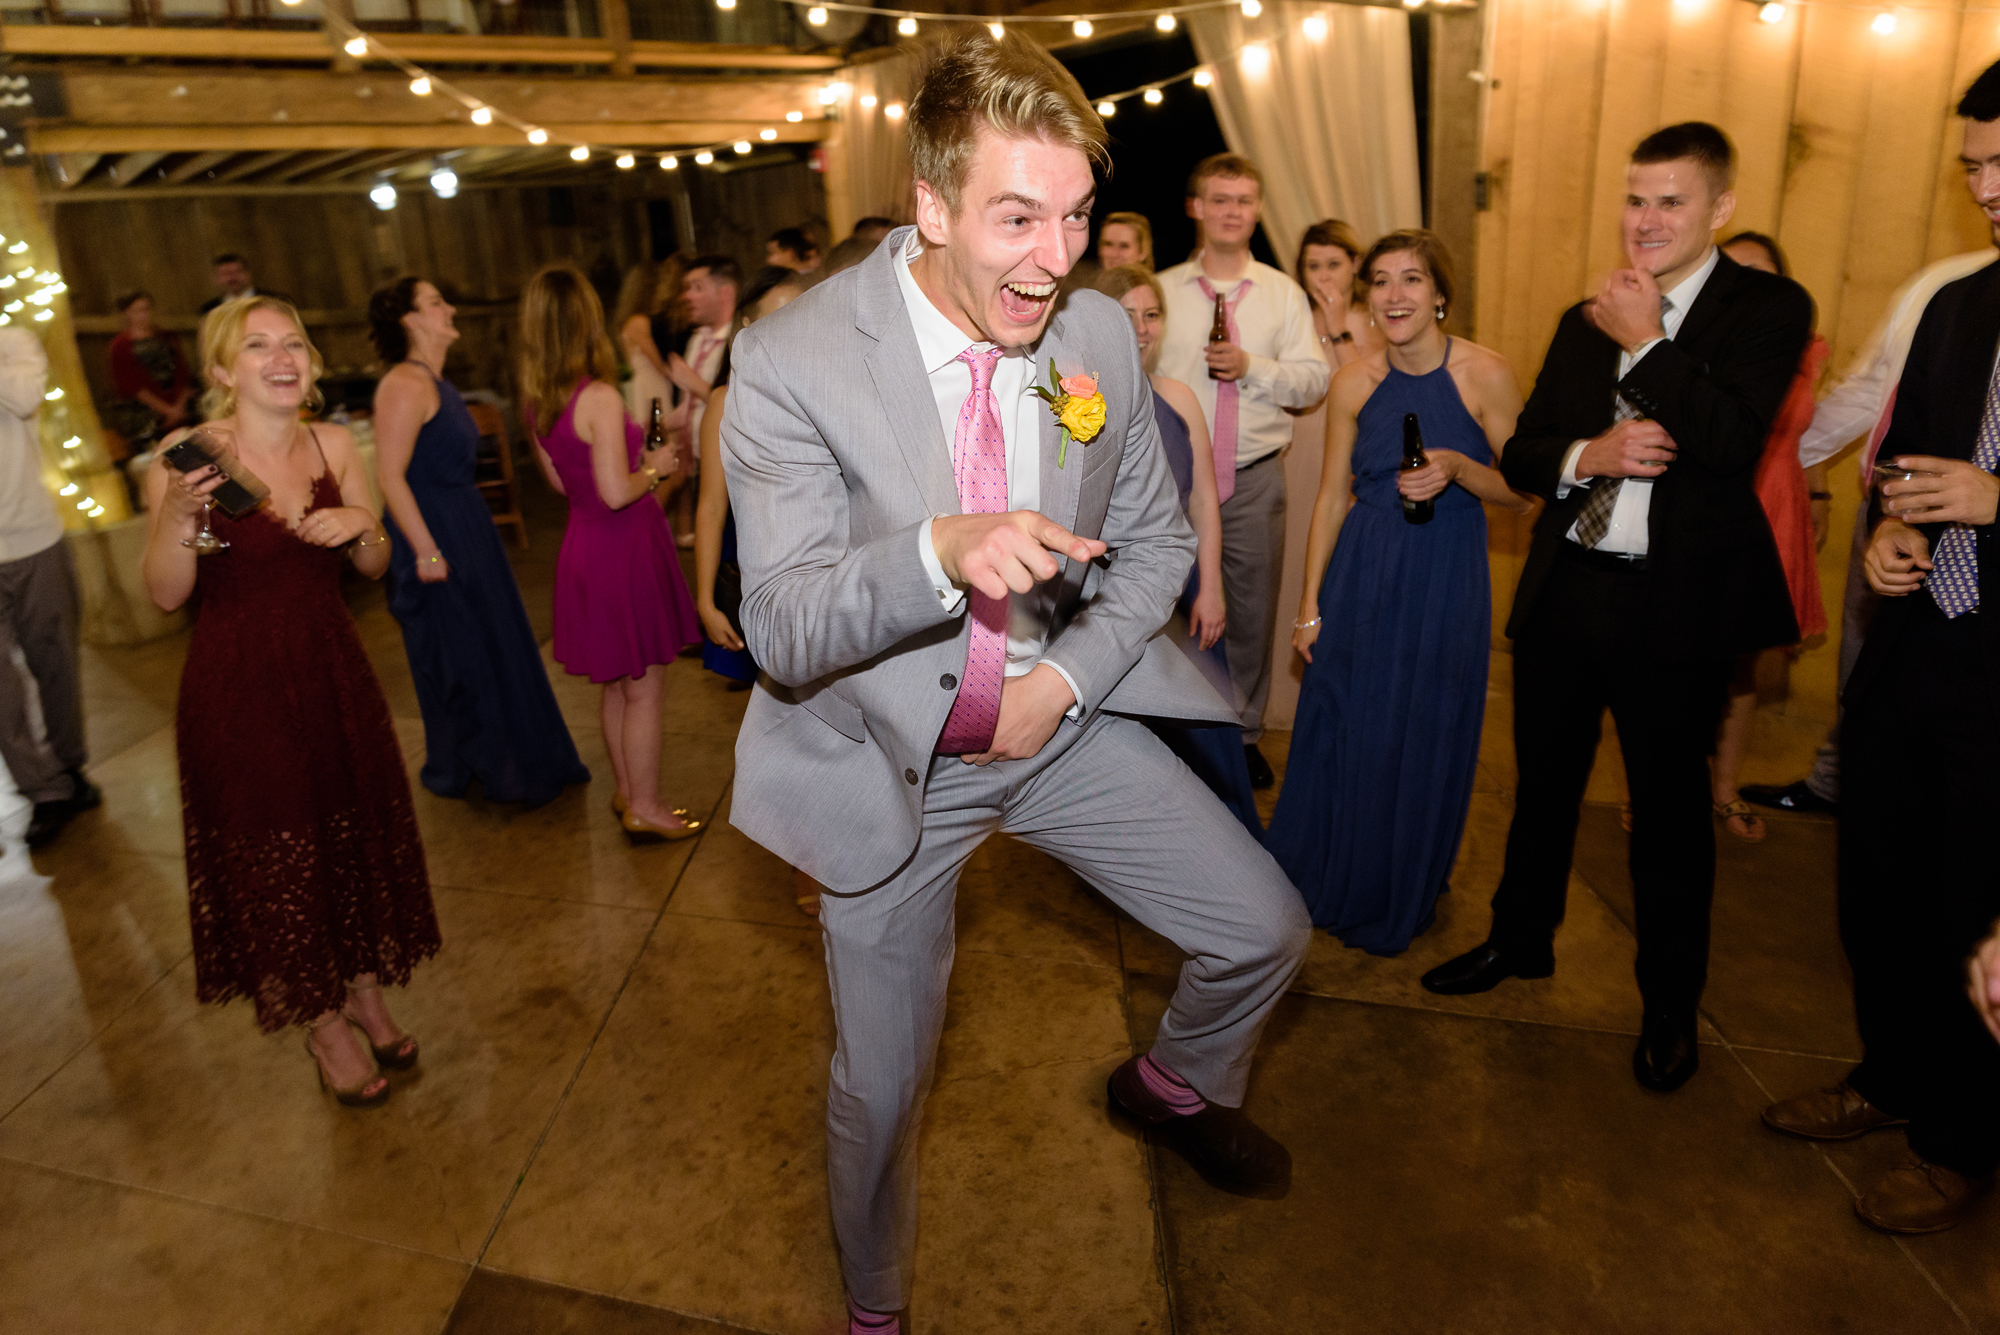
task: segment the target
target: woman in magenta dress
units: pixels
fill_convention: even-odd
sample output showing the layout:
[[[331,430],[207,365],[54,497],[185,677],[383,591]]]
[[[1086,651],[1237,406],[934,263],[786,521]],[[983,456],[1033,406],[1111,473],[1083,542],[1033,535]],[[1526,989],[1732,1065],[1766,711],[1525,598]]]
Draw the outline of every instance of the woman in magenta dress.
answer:
[[[265,1031],[302,1023],[322,1080],[344,1104],[378,1104],[390,1090],[378,1066],[404,1070],[417,1062],[417,1042],[391,1019],[379,987],[409,982],[413,966],[438,952],[440,938],[403,758],[387,705],[339,589],[344,557],[368,578],[380,578],[389,562],[389,541],[371,508],[364,468],[344,427],[302,423],[300,407],[316,403],[320,362],[289,303],[261,296],[225,304],[206,318],[200,337],[208,417],[270,495],[237,521],[210,511],[209,526],[228,547],[197,556],[204,499],[221,481],[209,467],[182,474],[162,461],[145,479],[151,519],[142,572],[149,594],[161,608],[198,607],[177,704],[177,733],[197,995],[204,1003],[248,996]]]
[[[616,363],[599,299],[580,270],[563,262],[545,267],[531,278],[522,298],[522,398],[538,461],[551,486],[569,498],[570,514],[556,569],[552,652],[568,671],[604,686],[600,718],[617,785],[614,805],[629,840],[639,843],[690,838],[703,824],[666,805],[657,792],[665,666],[700,638],[699,624],[670,529],[653,492],[675,467],[671,450],[644,451],[642,430],[627,418],[616,384]]]

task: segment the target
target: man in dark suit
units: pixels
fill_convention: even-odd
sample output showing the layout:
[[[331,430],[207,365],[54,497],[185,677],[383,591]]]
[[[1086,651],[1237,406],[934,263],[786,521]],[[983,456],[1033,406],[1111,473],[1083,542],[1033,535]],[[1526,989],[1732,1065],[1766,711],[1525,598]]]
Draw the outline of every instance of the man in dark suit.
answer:
[[[2000,379],[2000,266],[1990,266],[1942,287],[1928,304],[1912,342],[1878,463],[1918,474],[1880,487],[1882,512],[1863,563],[1867,579],[1883,598],[1844,693],[1839,899],[1843,944],[1852,968],[1863,1060],[1841,1084],[1771,1105],[1763,1119],[1776,1130],[1813,1139],[1846,1139],[1907,1121],[1909,1154],[1854,1202],[1860,1218],[1885,1232],[1930,1233],[1953,1227],[1968,1214],[2000,1168],[2000,1052],[1965,993],[1966,959],[2000,914],[2000,885],[1992,831],[2000,798],[2000,575],[1993,527],[2000,504]],[[1984,72],[1961,101],[1965,178],[2000,244],[2000,64]]]
[[[1487,991],[1508,977],[1544,978],[1553,971],[1553,936],[1561,920],[1580,807],[1607,707],[1616,723],[1633,800],[1632,863],[1638,944],[1636,972],[1646,1013],[1633,1067],[1640,1083],[1663,1092],[1679,1088],[1697,1069],[1696,1012],[1706,971],[1715,854],[1707,767],[1733,663],[1744,652],[1795,641],[1797,629],[1773,538],[1752,486],[1756,466],[1811,329],[1811,299],[1788,279],[1735,265],[1713,242],[1733,214],[1733,151],[1720,130],[1697,121],[1658,130],[1632,155],[1622,229],[1631,267],[1612,273],[1596,297],[1565,312],[1501,467],[1514,489],[1546,498],[1507,629],[1515,641],[1516,806],[1488,942],[1424,975],[1424,987],[1446,995]]]

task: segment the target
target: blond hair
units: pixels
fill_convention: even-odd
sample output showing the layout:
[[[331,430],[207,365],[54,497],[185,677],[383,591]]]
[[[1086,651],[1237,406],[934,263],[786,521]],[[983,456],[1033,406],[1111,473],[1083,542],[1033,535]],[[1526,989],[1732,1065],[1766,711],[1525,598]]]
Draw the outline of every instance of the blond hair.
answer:
[[[1185,194],[1191,198],[1199,197],[1206,182],[1211,178],[1249,179],[1257,185],[1261,198],[1264,188],[1263,176],[1257,164],[1248,157],[1230,152],[1224,152],[1209,156],[1198,163],[1190,175]]]
[[[1109,171],[1108,137],[1103,124],[1073,76],[1039,45],[1012,35],[997,40],[971,24],[974,30],[955,33],[934,46],[906,117],[907,140],[914,179],[926,184],[954,214],[958,211],[979,131],[984,127],[1005,138],[1038,138],[1077,150]]]
[[[224,301],[203,319],[198,333],[202,377],[207,386],[201,400],[203,416],[210,421],[235,415],[238,404],[237,388],[223,383],[216,375],[217,370],[230,370],[241,353],[245,340],[248,317],[259,310],[270,310],[291,322],[305,342],[308,355],[304,405],[316,412],[325,402],[316,382],[324,373],[324,360],[308,334],[296,308],[290,302],[278,297],[259,295]]]
[[[1154,272],[1147,267],[1134,263],[1105,269],[1099,273],[1092,284],[1095,290],[1122,302],[1124,296],[1142,287],[1150,289],[1164,317],[1166,304],[1163,287]],[[1143,369],[1149,374],[1154,370],[1162,349],[1157,340],[1145,357]]]
[[[617,358],[607,334],[601,301],[582,271],[573,263],[562,261],[546,265],[530,278],[521,298],[519,389],[525,415],[538,437],[548,435],[579,384],[590,377],[616,386]]]
[[[1132,228],[1138,239],[1142,257],[1136,262],[1150,269],[1154,267],[1153,237],[1149,219],[1140,213],[1127,211],[1116,211],[1107,215],[1099,226],[1099,238],[1101,243],[1104,228],[1114,225],[1120,225]]]

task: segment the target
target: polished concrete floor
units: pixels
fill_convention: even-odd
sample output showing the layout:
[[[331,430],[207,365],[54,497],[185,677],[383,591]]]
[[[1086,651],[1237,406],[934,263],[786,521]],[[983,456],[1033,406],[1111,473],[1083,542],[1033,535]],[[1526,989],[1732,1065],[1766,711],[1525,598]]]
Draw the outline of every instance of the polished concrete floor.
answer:
[[[593,690],[558,675],[558,693],[597,780],[535,813],[417,796],[446,947],[394,1004],[423,1042],[424,1061],[381,1110],[345,1111],[321,1094],[296,1034],[260,1036],[248,1009],[194,1004],[171,721],[183,641],[88,654],[93,770],[107,801],[36,860],[46,882],[0,887],[0,1327],[7,1332],[762,1332],[831,1335],[842,1301],[825,1200],[822,1115],[832,1034],[816,927],[793,906],[788,870],[727,826],[734,732],[745,701],[687,659],[675,665],[663,753],[668,794],[714,820],[698,842],[632,850],[616,830]],[[2000,1203],[1957,1233],[1903,1242],[1870,1231],[1852,1216],[1852,1192],[1901,1151],[1898,1131],[1826,1150],[1765,1132],[1756,1113],[1769,1098],[1837,1079],[1857,1049],[1833,918],[1831,824],[1775,817],[1762,845],[1724,841],[1701,1074],[1672,1097],[1640,1090],[1627,1066],[1638,1017],[1615,765],[1594,781],[1554,978],[1463,1000],[1429,997],[1417,975],[1482,938],[1510,808],[1507,658],[1498,654],[1479,787],[1454,882],[1432,930],[1401,959],[1368,958],[1323,935],[1265,1037],[1248,1106],[1296,1155],[1295,1189],[1282,1203],[1224,1197],[1105,1114],[1103,1077],[1152,1035],[1180,956],[1045,858],[1004,839],[988,844],[964,878],[950,1015],[925,1130],[916,1331],[959,1332],[1923,1332],[2000,1329]],[[372,589],[354,603],[415,769],[422,736],[397,630]],[[1749,779],[1791,777],[1825,721],[1764,712]],[[544,514],[519,569],[531,614],[545,634],[556,519]]]

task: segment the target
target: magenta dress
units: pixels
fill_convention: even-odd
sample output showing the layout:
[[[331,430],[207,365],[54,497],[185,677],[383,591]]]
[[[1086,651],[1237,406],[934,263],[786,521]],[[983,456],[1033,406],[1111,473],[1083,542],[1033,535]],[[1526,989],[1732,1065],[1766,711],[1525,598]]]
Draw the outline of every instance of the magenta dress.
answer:
[[[682,650],[700,641],[700,625],[668,522],[660,505],[648,496],[616,511],[604,505],[591,469],[590,446],[574,431],[577,400],[590,380],[580,383],[551,432],[540,443],[561,478],[569,500],[569,519],[557,562],[553,604],[553,654],[568,672],[601,684],[621,678],[642,676],[651,665],[671,663]],[[626,422],[628,468],[637,468],[644,439],[640,426]]]

